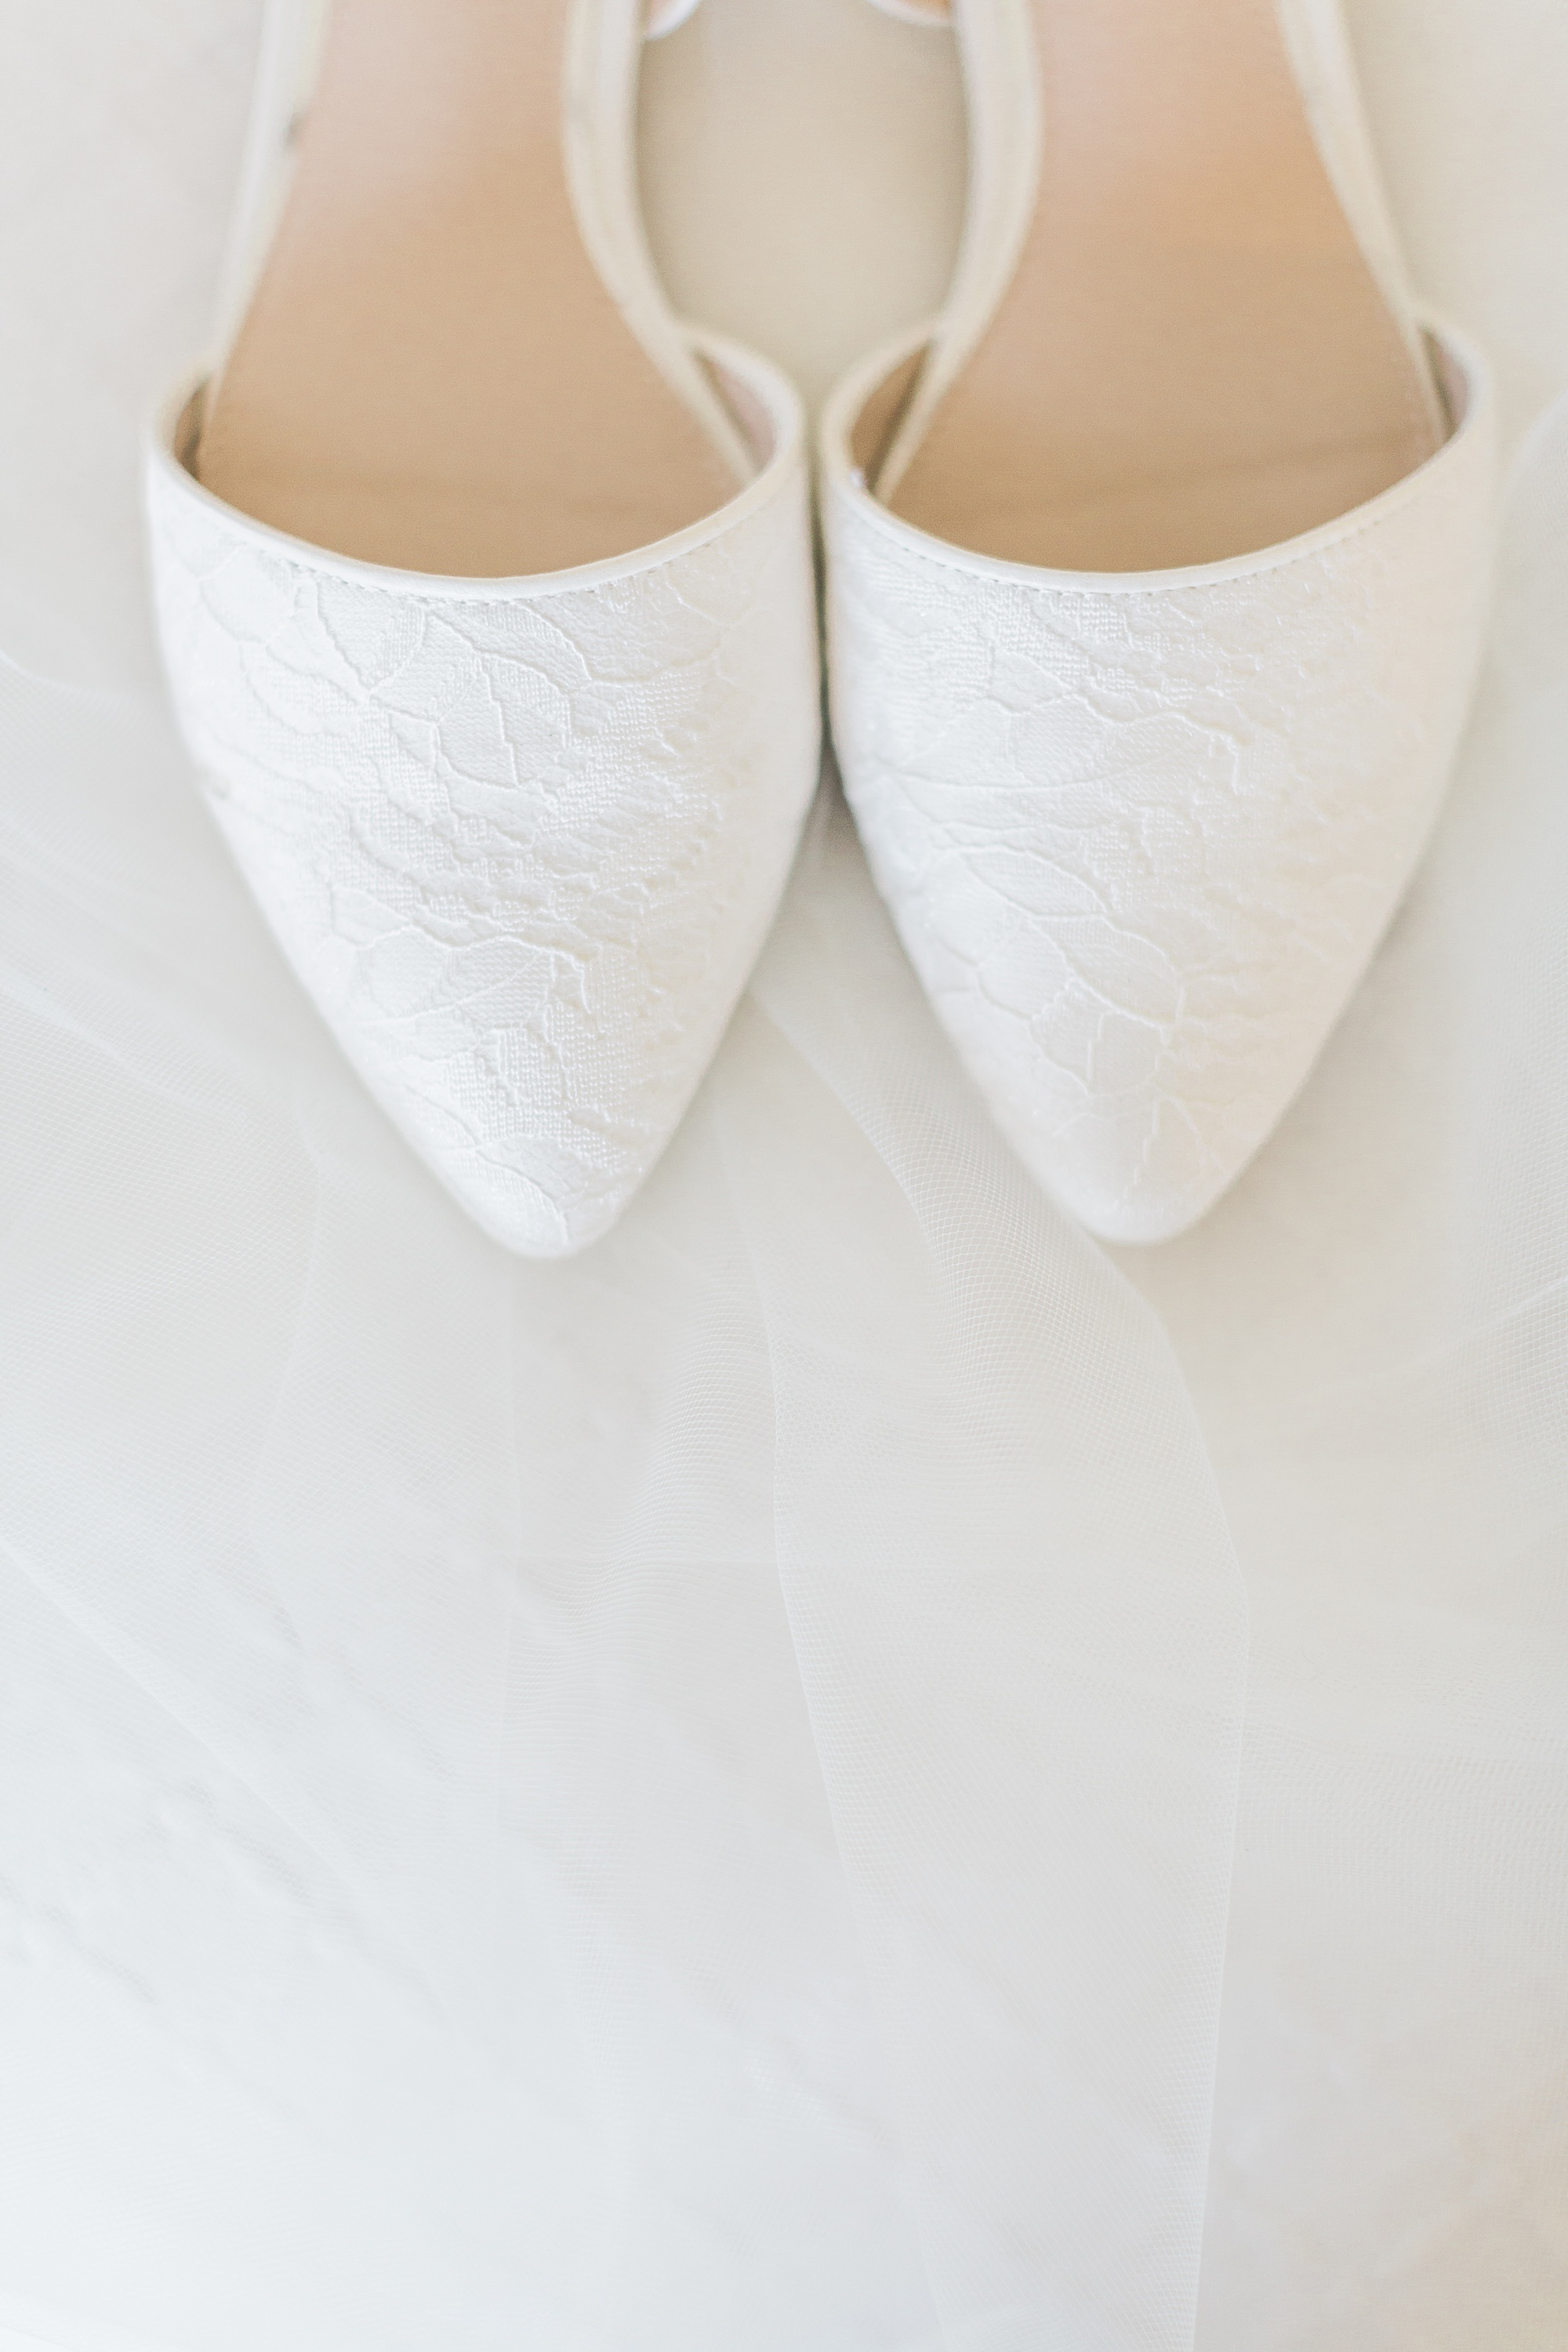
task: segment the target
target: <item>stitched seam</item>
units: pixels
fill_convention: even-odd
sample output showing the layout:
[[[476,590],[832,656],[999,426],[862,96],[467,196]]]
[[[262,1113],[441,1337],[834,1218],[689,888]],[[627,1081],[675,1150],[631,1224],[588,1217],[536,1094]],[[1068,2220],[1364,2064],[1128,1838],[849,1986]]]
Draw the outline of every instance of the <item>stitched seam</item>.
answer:
[[[384,583],[368,572],[339,568],[327,551],[327,560],[319,563],[292,550],[277,547],[246,529],[247,517],[232,521],[221,503],[195,502],[214,529],[226,536],[231,552],[241,549],[262,556],[295,576],[317,582],[325,580],[433,613],[455,605],[532,609],[567,598],[599,598],[631,583],[659,580],[678,571],[683,564],[754,526],[775,519],[781,497],[797,469],[792,467],[769,499],[674,555],[609,580],[588,583],[507,593],[504,581],[488,591],[481,585],[453,587],[436,594],[406,583]],[[184,509],[178,488],[155,475],[155,500],[176,514]],[[157,528],[166,528],[160,514]]]
[[[900,553],[928,566],[960,574],[989,588],[1016,588],[1031,596],[1089,601],[1110,598],[1148,600],[1191,593],[1204,594],[1253,579],[1271,578],[1318,562],[1331,551],[1376,532],[1402,517],[1425,489],[1433,488],[1424,466],[1409,478],[1404,494],[1377,515],[1358,522],[1347,522],[1343,530],[1306,550],[1207,579],[1188,577],[1164,584],[1122,589],[1104,581],[1080,589],[1054,581],[1036,583],[1013,573],[990,573],[905,536],[897,518],[888,514],[867,491],[863,507],[838,480],[832,485],[836,501],[842,501],[848,517],[871,528]],[[1457,434],[1444,447],[1456,448],[1459,437]],[[1441,448],[1426,466],[1435,465],[1444,453]]]

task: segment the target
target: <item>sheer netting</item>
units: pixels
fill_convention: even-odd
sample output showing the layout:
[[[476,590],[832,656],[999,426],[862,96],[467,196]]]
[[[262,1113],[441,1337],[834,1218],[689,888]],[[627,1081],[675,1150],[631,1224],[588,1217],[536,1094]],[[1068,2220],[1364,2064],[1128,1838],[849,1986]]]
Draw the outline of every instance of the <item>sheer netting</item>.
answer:
[[[783,919],[693,1113],[622,1227],[567,1265],[515,1262],[470,1227],[364,1098],[279,959],[200,806],[160,689],[143,594],[134,455],[142,416],[205,332],[259,21],[254,0],[14,0],[2,10],[0,615],[5,1115],[0,1238],[0,2352],[1559,2352],[1568,2332],[1568,15],[1543,0],[1360,0],[1352,16],[1380,140],[1423,284],[1500,362],[1514,439],[1491,663],[1446,821],[1416,889],[1297,1110],[1232,1197],[1180,1244],[1107,1254],[1051,1209],[994,1133],[912,982],[828,780]],[[950,42],[849,0],[712,0],[649,60],[643,125],[650,226],[681,308],[771,349],[816,394],[846,359],[936,299],[960,218],[963,118]]]

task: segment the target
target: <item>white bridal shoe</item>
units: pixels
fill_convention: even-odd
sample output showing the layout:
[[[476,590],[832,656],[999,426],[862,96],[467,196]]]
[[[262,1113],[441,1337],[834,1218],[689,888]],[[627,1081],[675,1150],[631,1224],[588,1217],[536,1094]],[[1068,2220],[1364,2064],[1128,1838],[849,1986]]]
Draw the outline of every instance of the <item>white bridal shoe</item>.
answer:
[[[219,824],[287,955],[370,1089],[456,1197],[499,1242],[531,1255],[571,1253],[609,1227],[669,1139],[714,1051],[775,911],[817,773],[819,688],[802,418],[795,394],[771,364],[675,320],[647,259],[636,193],[632,128],[642,0],[282,0],[269,16],[237,257],[216,363],[171,401],[149,461],[151,530],[157,614],[177,709]],[[695,0],[667,0],[648,31],[666,31]]]
[[[1199,1218],[1243,1168],[1295,1096],[1385,928],[1429,831],[1466,710],[1480,641],[1491,508],[1491,398],[1484,362],[1460,336],[1417,320],[1405,288],[1332,0],[955,0],[971,118],[971,213],[952,296],[939,321],[855,370],[828,404],[823,434],[832,709],[841,770],[874,874],[931,1001],[1005,1132],[1040,1181],[1100,1235],[1157,1242]]]

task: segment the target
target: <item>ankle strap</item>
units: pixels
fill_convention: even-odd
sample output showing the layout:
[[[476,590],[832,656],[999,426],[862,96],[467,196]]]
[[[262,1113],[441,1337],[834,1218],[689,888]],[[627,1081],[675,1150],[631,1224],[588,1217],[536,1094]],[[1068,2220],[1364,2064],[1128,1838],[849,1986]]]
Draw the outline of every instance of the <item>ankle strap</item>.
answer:
[[[930,28],[945,28],[952,23],[953,0],[872,0],[872,4],[895,19]]]
[[[689,18],[700,4],[700,0],[645,0],[644,21],[644,37],[650,41],[663,38]]]

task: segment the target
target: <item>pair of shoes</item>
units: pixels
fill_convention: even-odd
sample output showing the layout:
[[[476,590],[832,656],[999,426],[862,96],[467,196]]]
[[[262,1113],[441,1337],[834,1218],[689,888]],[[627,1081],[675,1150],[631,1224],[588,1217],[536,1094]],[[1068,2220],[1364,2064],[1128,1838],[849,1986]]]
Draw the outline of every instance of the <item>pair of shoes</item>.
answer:
[[[1483,363],[1459,337],[1418,318],[1404,284],[1331,0],[957,0],[973,152],[969,224],[942,317],[855,371],[827,405],[822,446],[833,720],[842,772],[875,877],[930,998],[1002,1128],[1044,1186],[1101,1235],[1158,1241],[1201,1216],[1278,1123],[1354,986],[1420,855],[1462,721],[1479,642],[1490,509],[1490,399]],[[367,1084],[454,1194],[499,1241],[533,1255],[571,1252],[607,1230],[668,1141],[710,1057],[778,905],[816,772],[818,689],[803,424],[792,388],[766,362],[674,320],[647,258],[636,200],[631,128],[638,45],[696,5],[669,0],[645,28],[637,0],[334,0],[276,4],[221,360],[172,402],[149,468],[156,596],[175,700],[216,814],[282,945]],[[880,0],[891,13],[932,23],[944,0]]]

